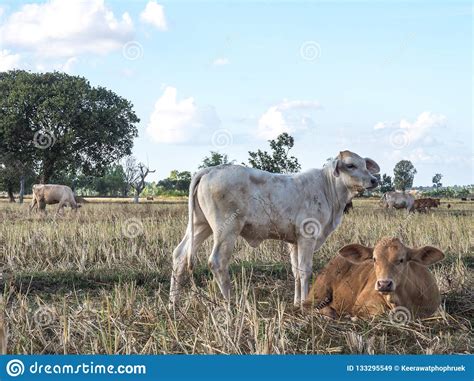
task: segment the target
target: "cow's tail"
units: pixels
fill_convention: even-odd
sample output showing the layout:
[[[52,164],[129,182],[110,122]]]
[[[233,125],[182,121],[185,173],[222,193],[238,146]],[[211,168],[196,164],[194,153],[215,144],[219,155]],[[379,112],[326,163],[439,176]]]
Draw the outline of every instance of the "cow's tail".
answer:
[[[386,201],[387,193],[384,193],[379,201],[380,204],[384,203]]]
[[[189,234],[188,247],[186,252],[187,266],[189,271],[192,271],[193,266],[194,246],[194,217],[195,199],[197,194],[198,188],[199,183],[203,176],[207,174],[216,167],[209,167],[201,170],[194,175],[191,181],[189,190],[188,209],[188,228],[187,234]]]

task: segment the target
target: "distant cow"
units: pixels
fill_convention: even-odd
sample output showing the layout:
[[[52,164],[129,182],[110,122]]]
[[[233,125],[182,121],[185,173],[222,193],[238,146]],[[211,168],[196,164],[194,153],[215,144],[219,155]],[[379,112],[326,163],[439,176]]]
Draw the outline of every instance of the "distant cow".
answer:
[[[67,205],[69,205],[72,209],[77,210],[81,205],[77,203],[73,192],[70,187],[64,185],[50,184],[35,184],[32,189],[33,191],[33,195],[32,202],[30,206],[30,212],[34,207],[38,208],[44,212],[46,205],[58,204],[57,215],[61,210],[61,209]]]
[[[153,201],[154,199],[154,197],[152,196],[147,196],[146,199],[148,201]]]
[[[461,200],[463,201],[467,201],[467,198],[466,197],[462,197]]]
[[[420,199],[416,199],[411,210],[421,212],[425,212],[429,211],[432,207],[436,208],[441,205],[440,204],[440,200],[439,199],[427,198],[424,198]]]
[[[350,244],[339,250],[339,255],[332,259],[317,278],[304,305],[308,307],[313,306],[320,309],[323,314],[333,317],[342,316],[348,314],[354,316],[370,316],[377,315],[394,308],[401,307],[407,308],[413,317],[426,317],[432,315],[440,305],[440,293],[435,280],[427,267],[443,259],[444,255],[439,249],[429,246],[413,249],[406,247],[398,238],[383,238],[373,249],[359,244]]]
[[[351,200],[349,203],[347,203],[343,211],[344,214],[348,214],[350,210],[354,209],[353,208],[353,204]]]
[[[381,200],[380,200],[385,208],[405,209],[408,211],[412,210],[415,199],[411,194],[398,192],[392,191],[394,192],[387,192],[382,196]]]
[[[194,257],[198,248],[207,237],[213,235],[214,245],[208,262],[225,300],[230,300],[230,289],[231,283],[228,268],[236,239],[241,235],[252,247],[256,247],[265,239],[275,239],[287,242],[290,248],[292,270],[295,277],[295,305],[299,305],[306,299],[312,270],[313,253],[320,248],[327,238],[340,224],[345,206],[355,195],[364,190],[376,188],[378,181],[373,175],[379,172],[379,166],[371,159],[362,157],[349,151],[343,151],[322,169],[312,169],[306,172],[295,174],[276,174],[252,168],[235,165],[222,165],[204,169],[195,174],[190,185],[189,198],[189,220],[185,236],[173,253],[173,267],[170,292],[170,307],[175,304],[186,271],[186,264],[191,270]]]

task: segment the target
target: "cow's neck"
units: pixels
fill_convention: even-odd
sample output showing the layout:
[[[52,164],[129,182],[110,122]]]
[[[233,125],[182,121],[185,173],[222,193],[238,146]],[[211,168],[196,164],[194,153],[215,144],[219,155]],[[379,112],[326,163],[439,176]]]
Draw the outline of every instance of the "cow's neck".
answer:
[[[343,211],[347,203],[349,203],[355,195],[349,190],[340,177],[335,177],[331,168],[328,166],[323,169],[323,175],[326,186],[324,187],[327,199],[333,210],[334,214],[342,214]]]

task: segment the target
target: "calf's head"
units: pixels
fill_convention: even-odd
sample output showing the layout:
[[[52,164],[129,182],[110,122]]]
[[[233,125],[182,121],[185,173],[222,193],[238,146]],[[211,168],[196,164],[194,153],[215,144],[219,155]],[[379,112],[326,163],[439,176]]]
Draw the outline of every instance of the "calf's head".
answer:
[[[376,290],[382,293],[390,293],[396,291],[397,288],[403,285],[407,278],[406,276],[408,268],[410,262],[415,262],[420,265],[428,266],[437,262],[443,259],[444,255],[439,249],[429,246],[414,249],[406,247],[398,238],[384,238],[376,244],[375,248],[371,248],[357,244],[353,244],[347,245],[340,249],[339,254],[349,261],[358,264],[367,261],[372,261],[374,266],[376,281],[374,286]]]
[[[373,160],[369,158],[363,158],[353,152],[345,150],[339,153],[339,154],[333,163],[333,175],[338,178],[341,178],[345,185],[352,191],[360,192],[366,189],[372,189],[378,186],[378,180],[374,175],[380,172],[380,169],[377,163]]]

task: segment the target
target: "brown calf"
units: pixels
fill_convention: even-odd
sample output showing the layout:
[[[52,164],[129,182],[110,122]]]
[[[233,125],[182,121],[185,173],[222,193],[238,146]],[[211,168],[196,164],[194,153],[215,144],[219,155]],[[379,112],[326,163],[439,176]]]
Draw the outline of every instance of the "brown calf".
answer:
[[[444,255],[439,249],[429,246],[413,249],[406,247],[398,238],[383,238],[373,249],[359,244],[350,244],[339,250],[339,255],[333,258],[316,279],[304,304],[305,307],[316,306],[323,314],[333,317],[342,316],[347,314],[360,317],[377,315],[396,307],[404,307],[408,309],[413,317],[426,317],[432,315],[440,305],[440,294],[434,277],[426,267],[443,259]]]

